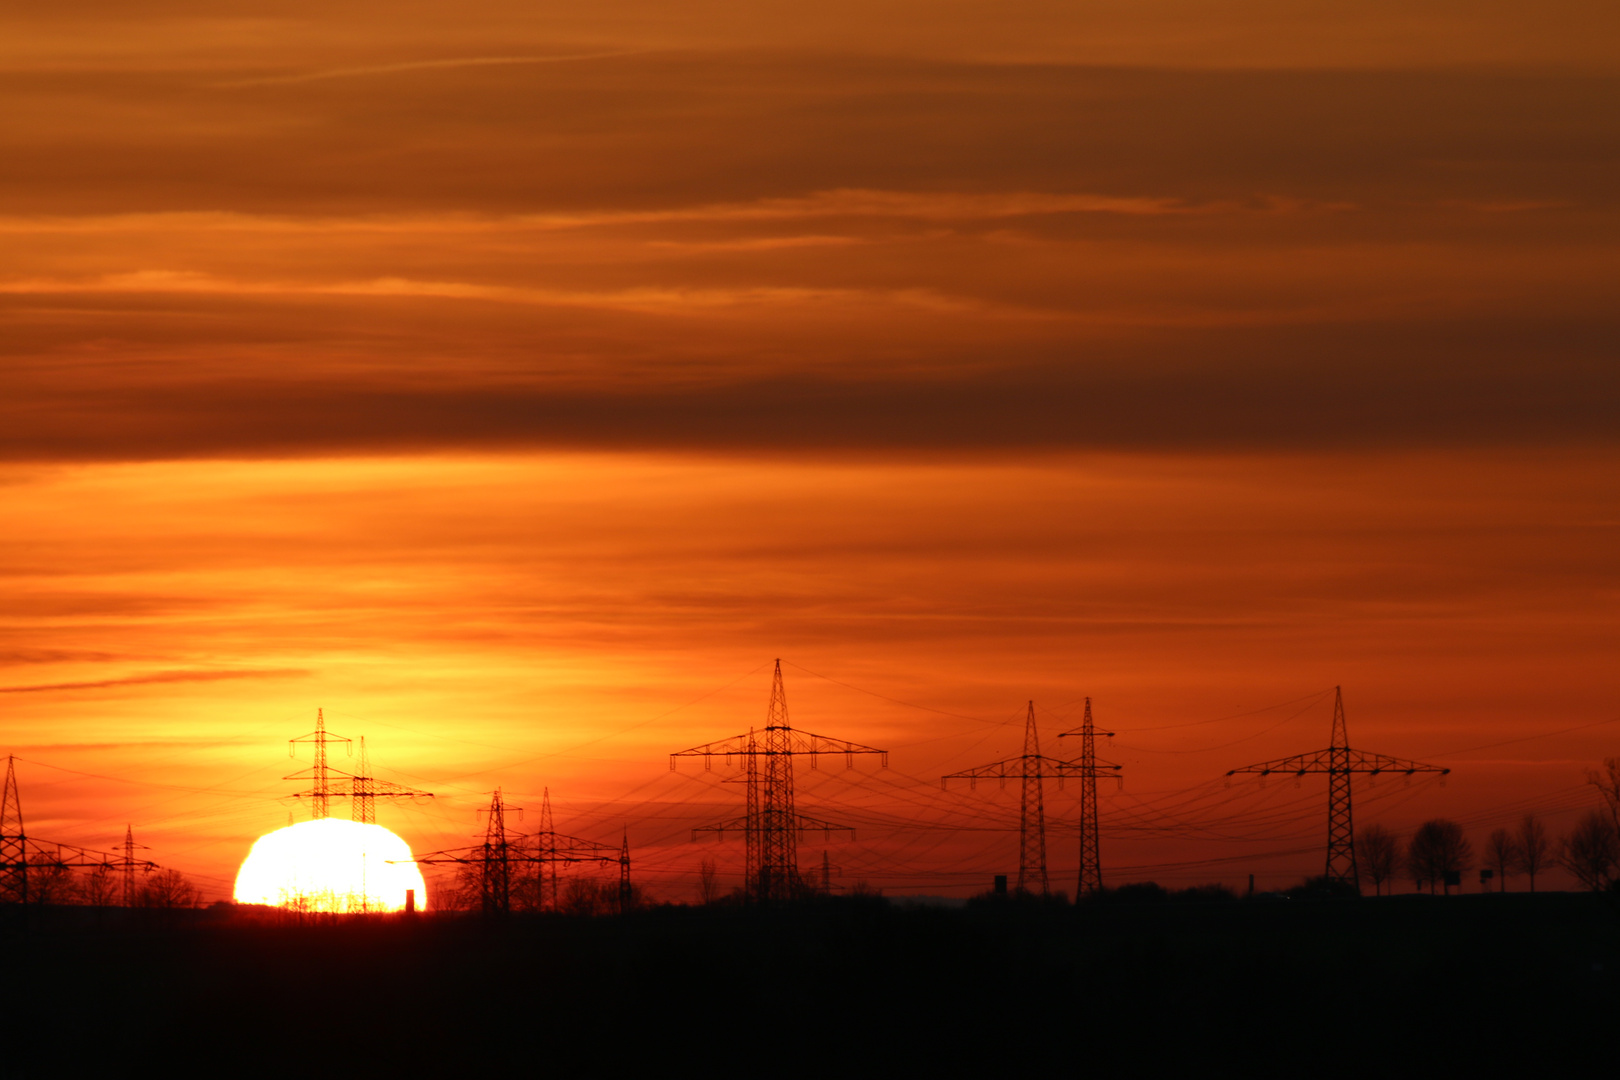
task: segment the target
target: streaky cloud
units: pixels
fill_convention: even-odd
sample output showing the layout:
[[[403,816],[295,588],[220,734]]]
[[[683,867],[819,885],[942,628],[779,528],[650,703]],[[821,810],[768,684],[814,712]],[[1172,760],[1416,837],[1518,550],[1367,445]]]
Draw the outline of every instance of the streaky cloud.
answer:
[[[253,669],[229,671],[190,670],[174,670],[119,678],[17,686],[0,687],[0,693],[11,694],[103,689],[127,686],[197,682],[202,683],[228,680],[308,677],[312,673],[302,669]]]

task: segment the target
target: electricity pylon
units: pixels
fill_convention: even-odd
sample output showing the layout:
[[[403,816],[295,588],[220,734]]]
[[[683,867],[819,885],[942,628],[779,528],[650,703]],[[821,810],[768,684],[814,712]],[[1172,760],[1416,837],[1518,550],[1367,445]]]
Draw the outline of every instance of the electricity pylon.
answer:
[[[505,810],[501,792],[498,787],[494,792],[489,810],[479,875],[481,908],[487,914],[497,911],[504,914],[510,910],[511,850],[505,828]]]
[[[133,840],[132,826],[126,824],[126,835],[122,848],[121,857],[118,861],[110,864],[110,868],[118,870],[122,873],[123,907],[134,908],[136,899],[135,878],[136,869],[141,868],[148,872],[154,867],[150,862],[135,859],[134,853],[137,848],[146,849],[145,845],[136,844]]]
[[[621,894],[629,881],[629,858],[627,832],[620,850],[592,841],[558,833],[554,827],[548,787],[543,792],[540,827],[533,836],[520,838],[534,854],[525,856],[523,860],[535,864],[536,880],[536,904],[540,911],[558,911],[558,865],[585,862],[606,863],[616,861],[621,864]]]
[[[996,779],[1003,788],[1008,780],[1019,780],[1022,785],[1020,828],[1020,855],[1017,891],[1049,893],[1050,882],[1047,868],[1043,779],[1056,778],[1061,786],[1066,776],[1081,775],[1085,772],[1083,762],[1067,761],[1043,756],[1040,751],[1033,701],[1028,703],[1023,754],[1019,756],[951,774],[942,777],[942,789],[953,779],[967,779],[973,789],[979,779]]]
[[[8,756],[3,798],[0,804],[0,902],[27,904],[28,841],[26,837],[15,776],[15,756]]]
[[[377,798],[432,798],[434,794],[389,781],[375,778],[369,775],[369,763],[364,736],[360,738],[359,772],[350,776],[351,786],[351,816],[353,821],[366,824],[375,824],[375,802]]]
[[[535,834],[536,870],[536,903],[540,911],[555,911],[557,906],[557,884],[558,836],[555,830],[548,786],[543,791],[539,831]]]
[[[629,911],[633,902],[633,893],[630,873],[631,869],[630,854],[626,827],[622,834],[622,843],[619,860],[620,872],[618,895],[619,911],[621,915]]]
[[[711,771],[713,757],[724,757],[729,767],[734,756],[742,761],[746,816],[693,830],[693,834],[711,832],[722,839],[726,832],[744,832],[746,853],[745,891],[750,902],[765,903],[792,899],[803,890],[797,863],[797,837],[807,830],[853,834],[855,830],[795,813],[792,764],[795,756],[808,756],[812,770],[817,768],[820,754],[842,754],[849,769],[856,754],[881,754],[883,768],[887,766],[888,751],[793,729],[789,723],[780,659],[776,663],[766,725],[762,734],[751,728],[749,733],[670,754],[670,770],[675,771],[678,757],[702,757],[705,771]]]
[[[282,779],[309,779],[313,782],[310,790],[296,793],[294,797],[309,797],[311,801],[312,819],[319,820],[329,816],[329,799],[334,794],[330,782],[327,746],[333,743],[342,743],[348,751],[352,753],[352,743],[350,739],[328,733],[325,726],[323,709],[318,709],[316,727],[314,732],[289,740],[289,757],[294,757],[298,743],[311,743],[315,749],[311,768],[290,774]]]
[[[1059,738],[1080,736],[1082,750],[1077,769],[1064,764],[1059,767],[1060,778],[1065,775],[1078,776],[1081,782],[1079,843],[1080,849],[1080,865],[1076,897],[1082,897],[1099,891],[1103,888],[1100,861],[1099,819],[1097,799],[1097,781],[1099,774],[1119,778],[1123,770],[1120,765],[1098,760],[1095,751],[1096,736],[1113,737],[1113,732],[1096,730],[1093,720],[1091,698],[1086,699],[1082,726],[1076,730],[1060,733]]]
[[[1310,773],[1325,773],[1329,776],[1328,827],[1325,877],[1346,884],[1360,894],[1359,878],[1354,846],[1351,788],[1351,775],[1361,773],[1375,776],[1384,773],[1401,773],[1408,777],[1418,773],[1446,775],[1451,769],[1354,749],[1348,745],[1341,687],[1335,687],[1335,706],[1329,748],[1231,770],[1228,777],[1241,773],[1252,774],[1291,773],[1300,777]]]
[[[432,798],[434,794],[371,776],[364,736],[360,740],[359,773],[352,773],[330,766],[327,746],[340,743],[352,754],[352,740],[327,732],[323,709],[318,709],[315,731],[289,741],[289,756],[295,756],[297,744],[306,743],[313,745],[312,766],[283,778],[290,780],[308,780],[312,782],[309,790],[295,793],[294,798],[310,798],[312,819],[317,820],[330,817],[330,799],[347,797],[351,798],[351,816],[353,821],[368,824],[375,824],[375,805],[378,798]]]
[[[26,836],[15,773],[15,756],[8,756],[3,795],[0,795],[0,903],[28,904],[29,898],[29,868],[43,869],[114,868],[122,864],[113,854]],[[132,834],[127,831],[124,861],[132,865],[125,875],[132,874],[134,866],[146,870],[156,869],[156,863],[133,860]],[[126,897],[133,891],[126,884]]]
[[[619,893],[621,911],[627,908],[630,891],[630,859],[627,831],[619,848],[559,834],[550,827],[549,788],[543,795],[541,832],[531,836],[509,832],[506,823],[507,812],[521,809],[505,805],[499,788],[493,794],[483,844],[429,853],[410,860],[419,865],[464,865],[476,867],[481,909],[485,915],[502,916],[510,913],[514,865],[535,864],[542,910],[556,910],[555,864],[559,862],[595,862],[620,866]],[[546,888],[549,869],[550,889]]]

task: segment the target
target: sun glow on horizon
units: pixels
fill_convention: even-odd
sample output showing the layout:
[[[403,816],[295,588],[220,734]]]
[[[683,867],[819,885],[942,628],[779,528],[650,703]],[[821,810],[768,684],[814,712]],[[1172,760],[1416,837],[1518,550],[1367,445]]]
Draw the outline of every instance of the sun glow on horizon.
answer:
[[[233,894],[236,902],[328,912],[383,912],[404,910],[407,889],[415,889],[417,909],[426,909],[426,887],[406,841],[382,826],[328,818],[297,823],[264,835],[255,842],[238,873]]]

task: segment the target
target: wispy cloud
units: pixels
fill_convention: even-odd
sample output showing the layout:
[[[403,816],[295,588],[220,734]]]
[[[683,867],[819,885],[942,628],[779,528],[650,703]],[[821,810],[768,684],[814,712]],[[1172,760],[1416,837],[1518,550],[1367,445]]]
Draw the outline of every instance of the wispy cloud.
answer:
[[[328,69],[228,81],[212,84],[219,88],[235,88],[383,76],[413,72],[452,69],[565,63],[645,55],[649,50],[611,50],[586,53],[519,56],[470,57],[400,62],[391,64]]]
[[[0,687],[0,693],[15,694],[101,689],[125,686],[198,682],[202,683],[242,679],[294,678],[309,676],[310,672],[302,669],[246,669],[225,671],[211,670],[174,670],[109,679]]]

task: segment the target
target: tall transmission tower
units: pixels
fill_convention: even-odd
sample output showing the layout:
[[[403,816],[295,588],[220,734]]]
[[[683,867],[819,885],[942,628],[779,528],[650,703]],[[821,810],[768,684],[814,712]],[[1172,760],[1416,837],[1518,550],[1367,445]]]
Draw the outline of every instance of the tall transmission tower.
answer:
[[[366,824],[375,824],[375,804],[377,798],[432,798],[434,794],[371,776],[365,740],[363,735],[360,739],[359,772],[350,776],[351,815],[353,821]]]
[[[622,844],[619,859],[620,874],[619,879],[618,898],[619,914],[625,914],[631,909],[633,902],[633,892],[631,878],[631,864],[627,828],[622,832]]]
[[[1351,789],[1351,777],[1358,772],[1374,776],[1384,773],[1399,773],[1409,777],[1417,773],[1447,775],[1451,769],[1354,749],[1348,745],[1341,687],[1335,687],[1335,702],[1330,746],[1324,749],[1231,770],[1226,775],[1288,773],[1301,777],[1307,774],[1328,773],[1328,826],[1325,877],[1360,892],[1354,841]]]
[[[316,730],[305,735],[289,740],[289,757],[295,756],[297,744],[308,743],[314,747],[313,765],[308,769],[298,771],[283,778],[288,780],[307,779],[312,781],[311,790],[296,793],[294,797],[309,797],[311,801],[312,820],[320,820],[329,817],[329,800],[333,794],[344,794],[332,790],[327,748],[329,744],[342,743],[348,751],[352,753],[352,743],[350,739],[329,733],[326,729],[323,709],[317,709]]]
[[[587,862],[603,863],[618,862],[621,869],[621,893],[629,881],[629,851],[626,831],[620,849],[589,840],[559,833],[555,830],[548,788],[543,791],[539,830],[530,836],[520,838],[523,847],[533,853],[523,855],[523,860],[535,865],[535,902],[538,910],[552,912],[559,910],[558,895],[558,865]]]
[[[973,789],[979,779],[995,779],[1003,788],[1008,780],[1020,780],[1022,787],[1020,826],[1020,856],[1017,889],[1022,892],[1038,891],[1045,896],[1051,888],[1047,866],[1043,783],[1047,779],[1057,779],[1061,787],[1066,777],[1085,774],[1084,762],[1066,761],[1041,755],[1033,701],[1029,701],[1027,712],[1023,753],[1016,757],[942,776],[942,789],[953,779],[967,779]]]
[[[744,817],[693,830],[695,835],[709,831],[722,838],[726,832],[744,832],[746,855],[745,888],[747,897],[756,904],[787,900],[799,895],[803,887],[797,866],[797,838],[804,831],[854,833],[852,829],[795,813],[792,758],[806,756],[815,770],[822,754],[842,754],[849,769],[856,754],[878,754],[887,768],[888,751],[793,729],[789,723],[780,659],[776,660],[771,696],[763,733],[754,731],[671,754],[670,767],[673,772],[680,757],[702,757],[705,771],[711,771],[713,757],[723,757],[729,767],[733,758],[741,759],[746,809]]]
[[[374,824],[377,798],[432,798],[434,794],[372,776],[364,738],[360,739],[359,772],[351,773],[330,765],[328,746],[341,743],[352,754],[352,740],[329,732],[326,728],[323,709],[318,709],[315,731],[289,741],[289,756],[294,756],[299,743],[313,746],[312,767],[291,774],[282,779],[311,781],[310,789],[295,793],[294,798],[310,798],[312,820],[329,818],[331,798],[351,798],[351,817],[355,822]]]
[[[0,808],[0,902],[27,904],[27,885],[28,847],[15,775],[15,757],[8,756],[3,798]]]
[[[15,756],[8,756],[3,794],[0,798],[0,903],[28,904],[29,898],[29,868],[44,869],[116,868],[123,864],[113,854],[26,836],[15,772]],[[134,867],[146,870],[156,869],[156,863],[133,859],[132,835],[127,829],[124,861],[133,865],[125,873],[132,874]],[[126,896],[131,895],[130,885],[126,884]]]
[[[122,876],[123,907],[134,908],[136,898],[135,873],[138,868],[150,872],[154,865],[144,860],[137,860],[134,855],[136,849],[146,849],[145,845],[136,844],[133,840],[132,826],[126,824],[126,836],[120,853],[122,858],[111,864],[109,868],[119,870]]]
[[[481,907],[486,914],[497,912],[504,913],[510,911],[511,859],[511,847],[505,829],[505,812],[501,791],[498,787],[494,792],[489,810],[479,875]]]
[[[1119,778],[1122,773],[1121,765],[1097,760],[1094,743],[1098,734],[1111,739],[1113,732],[1096,730],[1093,720],[1091,697],[1085,697],[1085,708],[1081,728],[1059,734],[1059,738],[1078,736],[1081,740],[1081,757],[1077,768],[1061,767],[1060,774],[1077,775],[1081,783],[1079,840],[1080,863],[1076,898],[1089,895],[1102,889],[1097,791],[1097,779],[1101,775]]]
[[[536,870],[536,902],[540,911],[555,911],[557,907],[557,863],[562,860],[558,853],[558,836],[554,827],[552,810],[549,798],[549,787],[544,787],[543,792],[539,831],[535,834]]]
[[[560,834],[552,828],[548,788],[543,793],[541,831],[531,836],[510,832],[505,818],[509,811],[522,810],[505,805],[499,788],[492,795],[484,843],[466,848],[445,850],[418,856],[413,861],[420,865],[463,865],[476,867],[481,909],[487,915],[506,915],[511,911],[514,865],[535,865],[538,905],[542,911],[557,910],[556,864],[593,862],[620,866],[619,893],[621,910],[626,907],[630,889],[630,858],[627,831],[619,848]]]

